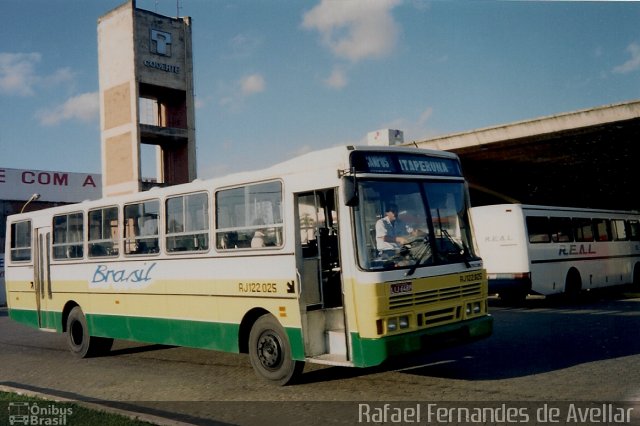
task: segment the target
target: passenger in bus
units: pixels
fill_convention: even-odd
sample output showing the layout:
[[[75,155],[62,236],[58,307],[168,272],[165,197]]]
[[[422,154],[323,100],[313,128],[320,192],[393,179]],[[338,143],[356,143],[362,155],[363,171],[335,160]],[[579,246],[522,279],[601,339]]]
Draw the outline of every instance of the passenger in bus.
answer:
[[[378,220],[375,227],[376,233],[376,246],[378,250],[383,252],[398,249],[409,241],[408,238],[411,233],[411,231],[403,222],[398,219],[398,209],[396,204],[389,203],[386,208],[384,217]]]
[[[157,217],[155,214],[147,213],[142,217],[142,224],[140,227],[140,236],[154,236],[158,234],[158,230]]]
[[[266,246],[265,238],[266,236],[266,229],[260,228],[255,231],[250,244],[252,248],[261,248]],[[264,226],[264,221],[260,219],[256,221],[256,225]]]
[[[156,214],[146,213],[139,219],[139,226],[138,253],[156,253],[159,251],[157,235],[158,235],[158,219]]]

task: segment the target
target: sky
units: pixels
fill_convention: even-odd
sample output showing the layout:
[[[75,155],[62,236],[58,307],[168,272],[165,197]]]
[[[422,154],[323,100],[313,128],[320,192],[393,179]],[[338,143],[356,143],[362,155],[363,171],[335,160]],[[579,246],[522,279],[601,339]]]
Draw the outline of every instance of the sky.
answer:
[[[137,0],[137,7],[170,16],[192,17],[198,175],[199,179],[266,167],[309,151],[341,145],[366,143],[367,132],[388,128],[403,130],[406,142],[577,110],[640,99],[640,2],[589,2],[369,0]],[[90,173],[101,173],[97,53],[97,19],[125,1],[121,0],[0,0],[0,167]],[[154,171],[145,164],[142,174],[149,175]]]

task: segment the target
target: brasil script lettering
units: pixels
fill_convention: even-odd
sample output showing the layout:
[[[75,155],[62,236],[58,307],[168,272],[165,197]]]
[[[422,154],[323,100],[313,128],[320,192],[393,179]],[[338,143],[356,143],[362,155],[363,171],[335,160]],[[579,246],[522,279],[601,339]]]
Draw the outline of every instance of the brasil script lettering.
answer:
[[[107,265],[98,265],[92,277],[91,284],[122,285],[147,283],[152,280],[151,273],[156,264],[155,262],[140,268],[131,269],[129,268],[123,268],[121,269],[111,268]]]

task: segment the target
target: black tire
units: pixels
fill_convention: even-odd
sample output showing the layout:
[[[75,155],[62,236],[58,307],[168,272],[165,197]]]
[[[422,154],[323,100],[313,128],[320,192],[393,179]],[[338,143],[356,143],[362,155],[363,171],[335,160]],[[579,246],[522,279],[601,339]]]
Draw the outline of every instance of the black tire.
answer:
[[[71,311],[67,319],[67,340],[70,351],[76,358],[83,358],[95,356],[106,353],[110,350],[113,343],[113,339],[91,336],[90,337],[86,319],[80,307],[76,306]]]
[[[295,382],[299,377],[302,372],[305,362],[293,360],[289,340],[284,329],[275,317],[270,314],[266,314],[258,318],[254,324],[250,332],[249,339],[249,353],[251,364],[258,376],[269,381],[270,383],[283,386]]]

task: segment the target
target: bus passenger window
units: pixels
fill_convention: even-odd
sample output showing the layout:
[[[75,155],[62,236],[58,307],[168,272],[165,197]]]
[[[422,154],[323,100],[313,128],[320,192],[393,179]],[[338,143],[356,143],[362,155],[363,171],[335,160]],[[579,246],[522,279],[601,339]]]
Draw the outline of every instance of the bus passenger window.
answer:
[[[282,193],[282,184],[276,181],[256,184],[230,189],[218,191],[216,195],[216,248],[222,250],[279,247],[283,246]]]
[[[611,229],[610,220],[606,219],[593,219],[593,226],[596,232],[596,241],[612,241],[611,234]]]
[[[182,196],[168,198],[166,202],[166,250],[171,253],[175,252],[196,251],[204,251],[209,249],[209,228],[208,195],[205,193],[199,193]]]
[[[159,200],[152,200],[144,202],[124,206],[125,236],[125,254],[155,254],[159,253],[158,223],[159,217]]]
[[[89,236],[88,249],[89,257],[94,257],[117,256],[119,252],[118,247],[119,234],[118,227],[118,207],[109,207],[88,211],[88,218]]]
[[[550,217],[551,236],[554,243],[571,242],[573,241],[573,235],[571,223],[571,219],[567,217]]]
[[[20,221],[22,222],[11,223],[10,256],[12,262],[26,262],[31,260],[31,221]]]
[[[634,241],[640,241],[640,223],[636,220],[630,220],[628,221],[627,222],[627,234],[629,238],[629,240]]]
[[[74,259],[83,257],[83,214],[80,212],[76,213],[53,216],[53,259]]]
[[[626,227],[626,222],[621,219],[616,219],[611,221],[613,237],[614,240],[619,241],[623,241],[628,240],[627,232]]]
[[[549,232],[549,219],[546,217],[540,217],[530,216],[526,218],[526,222],[528,234],[529,242],[532,243],[549,243],[551,240]]]
[[[574,232],[575,242],[590,242],[594,240],[594,236],[592,223],[591,219],[587,218],[573,218],[572,221]]]

